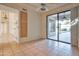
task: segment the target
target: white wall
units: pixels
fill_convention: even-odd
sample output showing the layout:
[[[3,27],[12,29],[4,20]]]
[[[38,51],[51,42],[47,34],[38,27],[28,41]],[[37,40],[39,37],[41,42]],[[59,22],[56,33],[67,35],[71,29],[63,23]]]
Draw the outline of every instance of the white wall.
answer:
[[[28,39],[31,40],[40,39],[40,14],[32,10],[27,10],[28,18]]]

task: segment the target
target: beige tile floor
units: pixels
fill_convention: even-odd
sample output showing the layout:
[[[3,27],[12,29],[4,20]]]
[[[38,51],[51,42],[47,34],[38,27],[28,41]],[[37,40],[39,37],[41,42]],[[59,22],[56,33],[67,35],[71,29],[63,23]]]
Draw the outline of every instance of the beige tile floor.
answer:
[[[79,54],[79,49],[76,47],[72,46],[68,44],[63,43],[50,40],[44,39],[46,40],[42,40],[30,42],[19,44],[13,43],[1,44],[0,47],[0,55],[3,56],[78,56]]]
[[[9,43],[17,41],[15,40],[17,39],[10,34],[6,33],[3,34],[0,34],[0,44],[3,43]]]

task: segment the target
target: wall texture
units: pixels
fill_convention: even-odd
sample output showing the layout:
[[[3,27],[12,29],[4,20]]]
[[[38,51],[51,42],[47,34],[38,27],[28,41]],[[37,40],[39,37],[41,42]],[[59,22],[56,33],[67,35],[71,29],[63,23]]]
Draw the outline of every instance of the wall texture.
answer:
[[[39,39],[40,37],[40,14],[32,10],[28,10],[28,36],[29,40],[33,40],[31,39],[35,40],[33,39]]]

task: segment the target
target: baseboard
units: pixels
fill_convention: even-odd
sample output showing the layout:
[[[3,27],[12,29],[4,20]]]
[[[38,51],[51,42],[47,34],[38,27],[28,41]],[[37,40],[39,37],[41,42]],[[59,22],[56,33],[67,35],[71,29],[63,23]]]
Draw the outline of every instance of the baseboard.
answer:
[[[20,43],[23,43],[34,42],[42,40],[44,40],[44,38],[39,38],[41,39],[35,39],[29,40],[31,39],[26,39],[26,41],[20,41]]]

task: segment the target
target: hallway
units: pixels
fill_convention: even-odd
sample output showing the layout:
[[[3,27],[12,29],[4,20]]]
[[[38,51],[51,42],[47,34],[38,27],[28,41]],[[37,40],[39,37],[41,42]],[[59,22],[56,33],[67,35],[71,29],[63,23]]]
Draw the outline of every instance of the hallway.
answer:
[[[18,36],[19,31],[18,26],[19,28],[18,22],[19,24],[19,18],[18,20],[19,17],[18,16],[19,14],[17,10],[3,5],[0,5],[1,9],[0,10],[0,44],[1,44],[5,43],[3,44],[10,43],[14,42],[18,40],[20,39],[18,39],[19,35]],[[15,18],[15,16],[16,16],[16,17]],[[16,34],[16,35],[15,36],[15,34]]]
[[[77,56],[79,56],[79,49],[76,47],[72,46],[68,44],[63,43],[50,40],[49,40],[45,39],[47,40],[42,40],[29,42],[20,44],[12,43],[11,43],[0,45],[0,55],[4,55],[2,56],[6,55],[10,55],[15,56],[13,55],[22,56],[74,56],[72,55]]]

